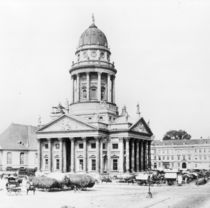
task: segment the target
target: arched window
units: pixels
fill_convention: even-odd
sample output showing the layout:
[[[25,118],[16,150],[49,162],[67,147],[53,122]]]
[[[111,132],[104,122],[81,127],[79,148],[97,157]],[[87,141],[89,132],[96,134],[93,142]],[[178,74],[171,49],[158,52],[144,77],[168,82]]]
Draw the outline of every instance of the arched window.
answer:
[[[107,101],[105,100],[107,100],[106,89],[103,85],[101,88],[101,100]]]
[[[22,151],[20,154],[20,163],[21,165],[24,164],[24,153]]]
[[[92,86],[90,89],[90,100],[96,100],[97,98],[97,87],[96,86]]]
[[[182,162],[182,167],[183,169],[187,168],[187,166],[185,162],[183,164]]]
[[[12,164],[12,153],[11,152],[7,152],[7,164]]]
[[[86,100],[87,98],[87,91],[85,86],[83,86],[81,90],[81,100]]]

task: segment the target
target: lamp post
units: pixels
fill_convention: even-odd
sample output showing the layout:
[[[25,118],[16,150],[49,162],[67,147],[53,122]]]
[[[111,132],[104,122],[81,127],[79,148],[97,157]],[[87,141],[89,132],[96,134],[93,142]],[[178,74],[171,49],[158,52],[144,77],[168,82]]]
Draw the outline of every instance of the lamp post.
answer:
[[[148,189],[147,198],[152,198],[152,194],[150,188],[150,184],[151,180],[149,179],[151,179],[150,170],[149,168],[149,172],[147,173],[149,173],[148,178]]]

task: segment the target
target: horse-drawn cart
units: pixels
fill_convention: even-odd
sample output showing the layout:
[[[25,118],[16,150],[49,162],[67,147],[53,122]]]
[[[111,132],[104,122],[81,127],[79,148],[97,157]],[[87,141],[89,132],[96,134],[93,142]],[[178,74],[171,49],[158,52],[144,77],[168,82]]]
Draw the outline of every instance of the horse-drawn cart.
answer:
[[[16,195],[17,194],[21,192],[21,187],[19,182],[18,182],[16,177],[8,177],[8,182],[6,184],[6,188],[8,193],[11,194],[13,191]]]

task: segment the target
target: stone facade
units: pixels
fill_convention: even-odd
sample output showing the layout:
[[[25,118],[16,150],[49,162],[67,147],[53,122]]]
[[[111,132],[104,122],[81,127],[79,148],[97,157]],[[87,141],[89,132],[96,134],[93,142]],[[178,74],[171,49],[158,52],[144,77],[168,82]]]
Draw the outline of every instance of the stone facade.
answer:
[[[76,59],[72,64],[70,71],[72,86],[72,103],[65,108],[61,106],[55,107],[52,115],[54,120],[41,127],[37,132],[37,137],[39,144],[39,171],[45,171],[76,172],[95,172],[99,173],[124,172],[135,172],[147,169],[150,165],[150,153],[152,133],[148,125],[140,115],[139,108],[135,119],[129,116],[125,106],[120,115],[115,100],[115,79],[117,71],[115,68],[114,63],[110,63],[110,56],[111,54],[106,37],[102,31],[98,29],[94,23],[80,36],[79,45],[75,53]]]
[[[210,139],[194,139],[190,140],[182,140],[160,141],[154,141],[152,144],[151,148],[152,164],[152,168],[157,169],[168,169],[166,168],[175,169],[210,169]]]

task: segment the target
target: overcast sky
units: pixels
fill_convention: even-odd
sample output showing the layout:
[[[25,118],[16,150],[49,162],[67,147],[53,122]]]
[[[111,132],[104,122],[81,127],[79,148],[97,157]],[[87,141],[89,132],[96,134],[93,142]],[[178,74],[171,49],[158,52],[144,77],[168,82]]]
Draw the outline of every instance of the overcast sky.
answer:
[[[53,0],[48,1],[38,0],[16,1],[2,0],[0,6],[0,133],[12,122],[17,123],[36,125],[40,114],[43,123],[48,122],[52,106],[56,105],[60,102],[64,104],[67,97],[71,101],[71,81],[69,71],[80,36],[85,29],[91,24],[91,16],[94,12],[96,25],[104,32],[107,37],[112,54],[111,58],[114,62],[117,70],[116,87],[116,98],[120,111],[123,105],[127,106],[128,112],[131,116],[136,114],[136,105],[139,101],[142,115],[146,121],[150,120],[150,126],[157,139],[161,139],[168,130],[175,129],[184,129],[194,138],[207,138],[210,134],[210,6],[210,2],[202,0],[174,0],[116,1],[99,0],[93,1],[71,1]]]

